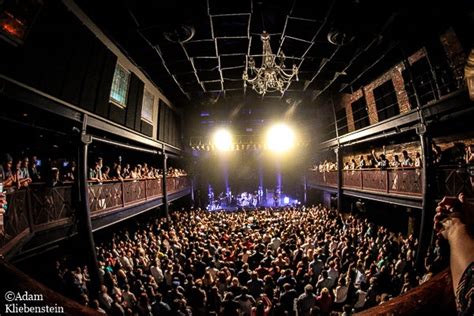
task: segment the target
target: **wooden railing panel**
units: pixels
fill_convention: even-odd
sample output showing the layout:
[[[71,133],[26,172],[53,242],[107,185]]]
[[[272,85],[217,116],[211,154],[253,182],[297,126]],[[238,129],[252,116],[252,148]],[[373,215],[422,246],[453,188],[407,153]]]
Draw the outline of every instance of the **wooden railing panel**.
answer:
[[[162,192],[162,179],[160,178],[161,179],[156,179],[146,180],[147,196],[148,199],[153,198],[159,197],[163,195]]]
[[[124,202],[125,204],[134,203],[145,199],[145,181],[125,181],[127,182],[123,182],[124,198]]]
[[[362,171],[360,170],[344,170],[343,173],[343,187],[352,188],[362,189]]]
[[[362,183],[363,185],[361,189],[366,190],[380,192],[387,192],[387,171],[385,170],[375,170],[371,169],[373,170],[366,170],[362,171]]]
[[[4,225],[4,230],[0,234],[0,247],[2,247],[24,231],[29,229],[28,210],[28,202],[27,198],[28,190],[26,189],[22,189],[18,190],[7,192],[6,197],[8,205],[3,219]]]
[[[466,166],[442,166],[437,169],[436,176],[437,195],[440,197],[445,196],[456,196],[460,193],[463,192],[467,197],[472,198],[474,197],[474,185],[473,181]]]
[[[337,187],[338,183],[338,175],[337,171],[333,171],[335,172],[329,172],[325,173],[325,177],[326,185],[330,186],[331,187]]]
[[[102,211],[102,210],[115,208],[123,206],[122,195],[122,182],[106,182],[101,184],[90,184],[88,188],[89,192],[89,203],[91,212]]]
[[[421,169],[392,169],[388,170],[389,178],[389,187],[388,189],[390,193],[401,194],[418,195],[422,195],[422,181],[421,177],[422,171]]]
[[[71,217],[73,212],[72,207],[72,187],[68,186],[48,187],[44,185],[40,186],[31,186],[30,192],[30,196],[32,215],[33,224],[36,225],[46,224]]]

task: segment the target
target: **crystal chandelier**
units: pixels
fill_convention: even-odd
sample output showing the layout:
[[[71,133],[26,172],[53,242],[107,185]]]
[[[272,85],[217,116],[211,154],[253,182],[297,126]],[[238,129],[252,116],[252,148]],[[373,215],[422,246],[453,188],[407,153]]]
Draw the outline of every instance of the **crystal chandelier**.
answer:
[[[259,94],[264,95],[268,92],[278,91],[283,94],[289,86],[294,76],[298,82],[298,69],[296,65],[293,66],[291,71],[285,69],[284,61],[286,56],[281,52],[277,55],[273,54],[270,45],[270,35],[264,31],[261,36],[263,44],[262,64],[260,68],[255,68],[255,60],[250,55],[246,68],[243,73],[242,79],[244,80],[244,88],[247,88],[247,83],[251,84],[253,89]],[[250,77],[249,74],[249,68],[250,70]]]

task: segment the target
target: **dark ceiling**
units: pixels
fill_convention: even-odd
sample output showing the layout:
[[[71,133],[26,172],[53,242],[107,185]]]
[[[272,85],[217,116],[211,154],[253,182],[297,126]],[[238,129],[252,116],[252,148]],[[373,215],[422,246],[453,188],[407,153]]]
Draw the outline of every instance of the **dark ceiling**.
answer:
[[[313,104],[316,99],[328,91],[346,92],[371,80],[401,60],[402,50],[409,53],[422,46],[425,39],[436,34],[455,20],[463,9],[460,3],[455,9],[446,2],[443,6],[430,1],[428,6],[418,8],[408,1],[352,0],[285,1],[267,0],[240,0],[228,1],[218,0],[172,1],[148,0],[100,1],[76,0],[79,5],[105,33],[121,47],[165,93],[177,106],[186,109],[190,106],[195,109],[203,106],[233,99],[255,99],[256,93],[249,87],[244,91],[242,76],[246,59],[249,55],[262,54],[261,32],[265,30],[271,35],[271,45],[274,53],[281,49],[287,57],[285,64],[288,68],[293,64],[299,65],[299,81],[293,81],[283,96],[278,92],[267,94],[264,99],[285,100],[303,100],[305,104]],[[338,42],[343,34],[346,40],[353,39],[344,45],[335,45],[328,40],[328,34],[334,34]],[[187,37],[182,25],[194,28],[195,32],[192,38],[184,42],[178,40]]]

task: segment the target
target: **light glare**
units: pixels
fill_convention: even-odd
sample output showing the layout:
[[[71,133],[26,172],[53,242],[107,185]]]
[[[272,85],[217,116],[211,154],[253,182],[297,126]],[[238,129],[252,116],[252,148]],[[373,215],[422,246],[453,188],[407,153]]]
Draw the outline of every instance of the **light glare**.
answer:
[[[232,137],[231,133],[227,130],[222,129],[217,131],[216,131],[213,138],[213,143],[217,150],[224,151],[229,151],[232,147]]]
[[[294,134],[292,130],[287,126],[283,124],[277,124],[270,128],[267,134],[267,140],[266,138],[267,147],[271,150],[277,152],[283,152],[288,150],[293,147],[294,143]]]

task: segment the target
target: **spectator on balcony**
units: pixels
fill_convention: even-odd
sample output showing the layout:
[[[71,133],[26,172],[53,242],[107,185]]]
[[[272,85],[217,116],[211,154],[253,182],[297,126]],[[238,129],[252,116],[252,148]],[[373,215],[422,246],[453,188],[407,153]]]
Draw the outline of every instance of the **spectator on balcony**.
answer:
[[[132,170],[130,174],[130,178],[136,180],[141,178],[141,165],[136,165],[138,166],[135,166]]]
[[[344,165],[343,170],[350,170],[350,166],[349,162],[346,161]]]
[[[129,179],[131,176],[131,169],[130,164],[126,163],[122,170],[122,171],[121,175],[123,179]]]
[[[37,158],[37,156],[32,156],[31,159],[31,161],[29,165],[29,174],[33,182],[36,182],[41,181],[41,178],[38,163],[39,165],[39,162]]]
[[[50,173],[51,171],[51,177],[50,175],[51,182],[48,184],[52,187],[59,186],[63,185],[63,184],[60,178],[60,172],[58,168],[52,167]]]
[[[465,154],[465,160],[466,164],[470,165],[474,165],[474,145],[471,144],[471,145],[466,146],[465,149],[466,153]]]
[[[359,159],[360,159],[359,162],[358,167],[359,169],[363,169],[367,167],[367,164],[365,160],[364,159],[363,155],[361,155]]]
[[[149,170],[148,165],[147,163],[143,163],[143,165],[141,169],[141,174],[143,178],[147,178],[148,176]]]
[[[377,162],[373,156],[371,155],[367,155],[367,168],[376,168],[377,166]]]
[[[101,164],[102,162],[102,158],[100,158],[96,160],[94,167],[89,169],[89,181],[98,182],[100,183],[102,180],[102,168]]]
[[[7,153],[2,158],[2,160],[0,166],[0,181],[2,181],[4,187],[8,187],[13,186],[14,182],[14,178],[12,170],[13,160],[12,156],[11,155]]]
[[[399,156],[398,155],[394,155],[391,162],[390,163],[390,167],[395,168],[399,168],[402,164],[399,159]]]
[[[111,180],[119,181],[123,181],[122,172],[122,168],[121,164],[117,163],[116,163],[113,170],[112,169],[109,175],[110,175]]]
[[[416,152],[415,157],[414,166],[417,168],[421,168],[422,166],[422,161],[421,154],[418,152]]]
[[[25,156],[21,162],[21,163],[19,171],[20,175],[22,179],[31,179],[29,171],[29,158]]]
[[[320,161],[318,168],[318,170],[320,173],[324,172],[325,165],[326,164]]]
[[[439,146],[434,143],[432,143],[432,148],[433,162],[435,165],[439,165],[440,164],[445,163],[445,155],[440,146]]]
[[[111,180],[110,173],[110,167],[108,166],[104,166],[102,169],[102,180],[105,181],[109,181]]]
[[[75,181],[76,167],[76,162],[74,161],[70,161],[67,166],[64,172],[63,179],[64,182],[71,182]]]
[[[406,150],[403,150],[402,153],[402,159],[401,166],[404,167],[412,167],[413,165],[413,161]]]
[[[350,170],[355,170],[357,165],[355,159],[351,159],[350,166]]]
[[[386,158],[385,154],[380,154],[380,155],[378,158],[376,155],[375,150],[372,150],[372,156],[373,158],[376,162],[376,167],[382,169],[382,170],[387,169],[389,165],[389,161]],[[384,148],[384,153],[385,151],[385,146]]]
[[[32,181],[30,177],[29,179],[29,175],[26,167],[26,172],[24,172],[24,169],[22,169],[23,162],[19,160],[14,164],[15,168],[13,173],[14,181],[19,189],[20,188],[27,187]]]

